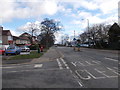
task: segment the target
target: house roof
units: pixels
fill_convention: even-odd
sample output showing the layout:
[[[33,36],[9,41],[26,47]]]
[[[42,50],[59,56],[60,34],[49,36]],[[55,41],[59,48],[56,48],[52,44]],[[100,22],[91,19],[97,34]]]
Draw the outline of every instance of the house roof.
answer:
[[[31,40],[27,37],[19,37],[19,39],[26,40]]]
[[[25,37],[32,36],[30,34],[25,32],[25,33],[22,34],[18,37],[22,37],[25,36]]]
[[[16,40],[20,38],[16,36],[13,36],[13,40]]]
[[[11,30],[2,30],[2,35],[8,35],[6,36],[11,35],[12,36],[11,32],[9,31]]]

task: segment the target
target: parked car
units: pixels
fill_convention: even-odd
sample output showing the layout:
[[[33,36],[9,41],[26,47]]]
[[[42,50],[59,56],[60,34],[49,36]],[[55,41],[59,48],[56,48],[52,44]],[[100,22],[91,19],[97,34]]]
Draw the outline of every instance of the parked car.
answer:
[[[0,55],[4,55],[5,53],[5,47],[1,46],[0,49]]]
[[[30,48],[29,48],[26,46],[22,46],[21,49],[22,52],[30,52]]]
[[[13,45],[9,46],[5,51],[5,53],[6,55],[11,54],[17,54],[15,55],[20,54],[21,50],[21,48],[17,46]]]

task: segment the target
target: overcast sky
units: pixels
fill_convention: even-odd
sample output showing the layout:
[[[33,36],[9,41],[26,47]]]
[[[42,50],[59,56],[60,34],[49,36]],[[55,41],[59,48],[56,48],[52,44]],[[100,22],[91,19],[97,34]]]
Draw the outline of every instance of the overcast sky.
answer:
[[[58,20],[63,24],[64,28],[64,32],[60,33],[62,34],[66,34],[73,35],[74,33],[74,29],[76,32],[76,34],[82,33],[85,29],[87,26],[87,19],[89,19],[90,26],[91,25],[98,23],[104,23],[111,24],[115,22],[118,22],[118,4],[119,0],[1,0],[0,3],[1,3],[0,8],[0,21],[4,29],[10,29],[12,33],[12,34],[17,36],[23,32],[23,30],[22,29],[26,27],[30,22],[34,22],[37,24],[43,20],[44,18],[48,18]],[[59,36],[61,35],[56,34]]]

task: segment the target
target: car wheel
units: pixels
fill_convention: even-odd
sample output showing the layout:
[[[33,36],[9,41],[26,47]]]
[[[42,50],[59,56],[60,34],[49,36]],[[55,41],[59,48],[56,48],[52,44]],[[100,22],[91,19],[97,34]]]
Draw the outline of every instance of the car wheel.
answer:
[[[20,53],[21,52],[17,53],[20,54]]]
[[[18,55],[18,52],[15,52],[15,55]]]

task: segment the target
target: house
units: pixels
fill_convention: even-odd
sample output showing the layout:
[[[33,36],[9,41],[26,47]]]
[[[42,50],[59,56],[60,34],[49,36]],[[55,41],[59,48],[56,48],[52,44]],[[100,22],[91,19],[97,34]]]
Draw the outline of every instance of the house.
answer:
[[[30,42],[29,38],[25,37],[21,37],[13,36],[13,43],[17,45],[24,44],[25,45],[26,44],[30,44]]]
[[[3,27],[1,27],[2,31],[2,45],[8,45],[13,44],[13,37],[10,31],[11,30],[3,30]]]
[[[2,33],[3,27],[0,27],[0,45],[2,45]]]
[[[21,34],[19,37],[22,41],[22,43],[29,44],[37,44],[37,37],[33,36],[32,36],[28,33],[24,32],[26,33]],[[25,40],[26,40],[26,41],[25,42]]]
[[[31,44],[31,35],[30,34],[25,32],[26,33],[24,33],[19,36],[20,42],[20,43],[25,44]]]

